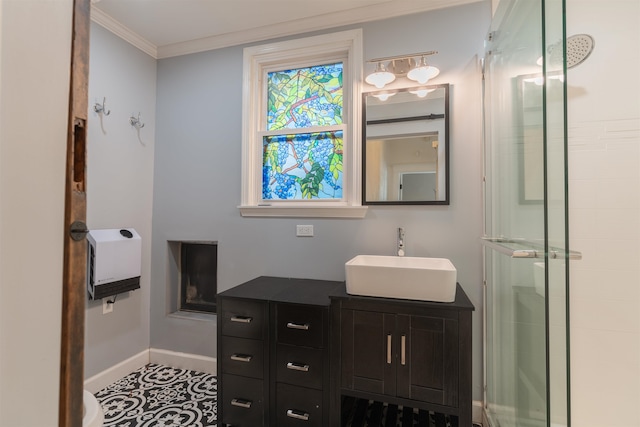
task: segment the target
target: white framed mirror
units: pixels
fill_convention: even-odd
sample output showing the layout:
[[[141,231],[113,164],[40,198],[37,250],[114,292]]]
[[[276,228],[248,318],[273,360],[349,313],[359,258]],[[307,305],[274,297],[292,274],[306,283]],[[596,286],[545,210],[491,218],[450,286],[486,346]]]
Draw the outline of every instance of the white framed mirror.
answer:
[[[370,92],[363,94],[363,203],[368,205],[383,204],[406,204],[449,205],[449,84],[441,84],[386,91]]]

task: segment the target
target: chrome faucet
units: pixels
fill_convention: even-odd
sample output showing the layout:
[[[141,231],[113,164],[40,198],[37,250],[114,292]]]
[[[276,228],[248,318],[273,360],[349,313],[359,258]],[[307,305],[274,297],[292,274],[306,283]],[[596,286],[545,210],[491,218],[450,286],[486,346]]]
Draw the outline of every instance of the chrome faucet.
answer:
[[[400,227],[398,228],[397,245],[397,255],[401,257],[405,255],[404,244],[404,239],[405,235],[404,228]]]

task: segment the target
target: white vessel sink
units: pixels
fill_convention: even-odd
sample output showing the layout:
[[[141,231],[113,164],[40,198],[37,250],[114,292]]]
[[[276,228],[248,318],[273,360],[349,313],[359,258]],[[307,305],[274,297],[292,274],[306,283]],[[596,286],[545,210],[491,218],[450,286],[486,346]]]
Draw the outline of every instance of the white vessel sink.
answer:
[[[356,295],[443,302],[453,302],[455,298],[457,273],[456,269],[449,259],[439,258],[407,257],[366,255],[359,255],[345,263],[346,281],[346,290],[348,294]]]

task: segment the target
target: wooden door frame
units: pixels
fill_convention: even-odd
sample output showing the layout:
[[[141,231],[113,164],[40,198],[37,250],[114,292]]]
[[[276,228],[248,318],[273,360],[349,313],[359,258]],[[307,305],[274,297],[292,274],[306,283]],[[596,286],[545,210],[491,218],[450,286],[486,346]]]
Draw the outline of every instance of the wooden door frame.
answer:
[[[84,363],[84,333],[86,286],[86,242],[84,237],[86,233],[86,146],[88,106],[89,37],[90,25],[90,0],[73,0],[73,27],[72,32],[70,90],[67,141],[67,153],[65,195],[65,219],[61,347],[59,402],[59,427],[81,427],[83,415]]]

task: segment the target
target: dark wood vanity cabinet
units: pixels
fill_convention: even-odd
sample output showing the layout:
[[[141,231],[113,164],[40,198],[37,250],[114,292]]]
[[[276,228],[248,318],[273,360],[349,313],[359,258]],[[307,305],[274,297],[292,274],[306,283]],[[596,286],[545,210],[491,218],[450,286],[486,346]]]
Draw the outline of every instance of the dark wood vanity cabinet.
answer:
[[[473,306],[458,284],[455,303],[435,303],[418,301],[352,296],[344,292],[334,296],[331,307],[333,328],[332,335],[334,342],[332,359],[333,375],[339,379],[333,384],[338,394],[408,406],[456,416],[460,426],[471,427],[472,398],[471,393],[471,314]],[[333,404],[339,409],[340,402],[334,399]],[[331,425],[340,425],[336,417]]]
[[[306,426],[319,427],[338,427],[342,425],[342,397],[346,396],[456,416],[460,427],[471,427],[471,314],[473,306],[459,284],[454,303],[437,303],[347,295],[344,282],[268,277],[260,277],[218,294],[218,418],[220,426],[249,427],[269,426],[286,427]]]
[[[270,426],[286,427],[305,426],[322,427],[329,426],[329,295],[344,283],[340,282],[270,277],[260,277],[218,295],[219,316],[218,329],[218,419],[222,426],[247,427]]]

